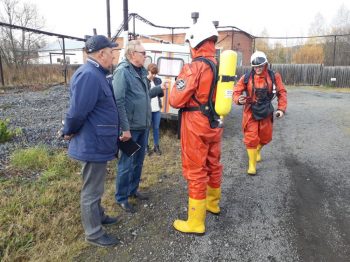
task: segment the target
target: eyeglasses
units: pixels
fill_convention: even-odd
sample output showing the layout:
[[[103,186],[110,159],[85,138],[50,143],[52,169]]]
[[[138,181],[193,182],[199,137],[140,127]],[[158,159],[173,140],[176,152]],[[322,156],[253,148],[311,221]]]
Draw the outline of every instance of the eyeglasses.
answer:
[[[141,51],[135,51],[137,50],[133,51],[141,54],[144,56],[146,55],[146,52],[145,51],[139,52]]]

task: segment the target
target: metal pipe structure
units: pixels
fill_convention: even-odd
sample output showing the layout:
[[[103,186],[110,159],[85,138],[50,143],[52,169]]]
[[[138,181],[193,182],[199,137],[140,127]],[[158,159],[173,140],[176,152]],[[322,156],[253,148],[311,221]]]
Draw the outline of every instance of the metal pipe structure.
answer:
[[[28,32],[32,32],[36,33],[41,34],[52,36],[56,36],[60,38],[62,38],[63,44],[63,50],[64,68],[64,72],[65,84],[67,84],[67,68],[65,58],[65,40],[66,38],[84,42],[87,40],[83,38],[82,38],[65,35],[59,34],[54,33],[41,30],[24,27],[6,23],[2,22],[0,22],[0,26],[8,27],[12,29],[16,29]],[[2,77],[2,82],[3,80],[3,75]]]
[[[234,36],[234,28],[232,28],[231,33],[231,50],[233,50],[234,44],[233,46]]]
[[[335,61],[336,51],[336,37],[337,37],[335,34],[334,38],[334,42],[333,57],[333,67],[335,65]]]
[[[64,70],[63,68],[64,74],[64,83],[67,84],[67,67],[66,60],[65,45],[65,40],[66,39],[62,38],[63,54],[63,62]]]
[[[132,37],[133,35],[132,39],[136,39],[136,20],[134,15],[133,17],[133,32]]]
[[[128,31],[129,30],[128,25],[128,0],[123,0],[123,4],[124,18],[124,27],[123,25],[124,31]]]
[[[75,40],[80,41],[87,41],[83,38],[82,38],[71,36],[59,34],[54,33],[40,30],[36,29],[29,28],[21,26],[19,26],[2,22],[0,22],[0,26],[10,27],[8,28],[23,30],[28,32],[32,32],[36,33],[41,34],[52,36],[56,36],[60,38],[66,38]]]
[[[106,0],[107,14],[107,34],[108,38],[111,38],[111,30],[110,15],[110,0]]]
[[[0,54],[0,74],[2,86],[4,86],[5,85],[3,71],[2,63],[1,52]]]
[[[197,24],[196,23],[199,17],[199,12],[193,12],[191,13],[191,17],[193,20],[193,24]]]
[[[125,48],[128,42],[129,33],[128,32],[129,28],[128,26],[129,22],[128,7],[128,0],[123,0],[123,17],[124,23],[123,21],[124,37],[124,46]],[[115,40],[115,37],[112,39]]]

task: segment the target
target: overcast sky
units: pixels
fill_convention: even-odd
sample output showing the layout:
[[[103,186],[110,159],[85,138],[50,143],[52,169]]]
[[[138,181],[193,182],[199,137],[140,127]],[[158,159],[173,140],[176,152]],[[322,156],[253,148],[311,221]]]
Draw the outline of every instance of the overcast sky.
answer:
[[[192,22],[190,13],[196,11],[200,13],[200,17],[219,21],[222,26],[235,26],[258,37],[265,28],[270,36],[307,36],[310,25],[314,20],[316,14],[320,13],[325,17],[327,25],[331,23],[343,3],[348,10],[350,6],[349,1],[339,0],[296,0],[292,1],[274,0],[251,0],[243,1],[221,0],[210,1],[196,0],[129,0],[129,13],[137,13],[157,25],[174,26],[189,26]],[[99,34],[107,34],[106,5],[106,0],[20,0],[35,3],[40,13],[46,20],[45,30],[68,35],[80,37],[92,33],[92,29],[96,28]],[[110,0],[111,10],[111,31],[113,36],[123,19],[123,0]]]

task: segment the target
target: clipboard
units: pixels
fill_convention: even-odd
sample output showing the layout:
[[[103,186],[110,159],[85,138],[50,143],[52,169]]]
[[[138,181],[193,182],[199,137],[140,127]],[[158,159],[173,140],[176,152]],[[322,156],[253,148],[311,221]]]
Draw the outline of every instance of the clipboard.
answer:
[[[124,141],[118,140],[118,145],[119,149],[129,157],[133,156],[139,149],[140,151],[141,146],[137,143],[131,139]]]

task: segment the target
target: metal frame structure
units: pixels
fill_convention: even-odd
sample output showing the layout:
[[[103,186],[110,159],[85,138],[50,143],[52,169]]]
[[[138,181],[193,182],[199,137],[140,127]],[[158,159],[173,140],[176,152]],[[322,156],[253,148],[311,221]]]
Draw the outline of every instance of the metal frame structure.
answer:
[[[171,30],[172,39],[171,42],[172,44],[174,40],[174,30],[183,29],[187,29],[190,27],[186,26],[177,26],[179,27],[171,26],[163,26],[157,25],[153,23],[136,13],[130,13],[127,17],[126,21],[123,22],[119,27],[112,39],[114,42],[119,37],[123,30],[125,31],[125,24],[130,22],[131,18],[133,22],[133,32],[129,35],[132,35],[134,38],[139,35],[136,31],[135,24],[136,19],[146,24],[156,28],[168,29]],[[217,29],[231,28],[232,32],[236,31],[239,31],[244,33],[250,37],[254,39],[255,37],[252,35],[237,27],[233,26],[216,26]],[[232,44],[233,42],[233,36],[234,34],[232,33]]]
[[[64,72],[65,84],[67,84],[67,71],[66,60],[65,43],[65,39],[71,39],[79,41],[86,41],[86,39],[67,35],[59,34],[31,28],[20,26],[15,25],[2,22],[0,22],[0,26],[7,27],[12,29],[16,29],[28,32],[34,32],[32,33],[42,34],[50,36],[55,36],[62,39],[63,48],[62,49],[63,59],[64,63],[63,64],[64,68]],[[4,81],[1,54],[0,55],[0,74],[2,86],[6,85],[5,84]]]

